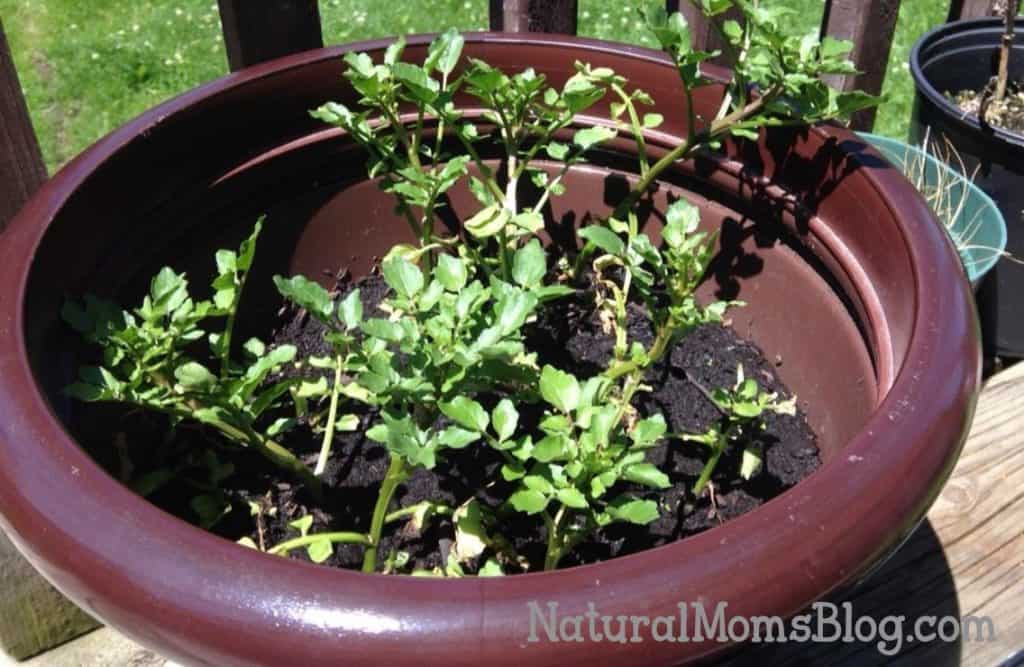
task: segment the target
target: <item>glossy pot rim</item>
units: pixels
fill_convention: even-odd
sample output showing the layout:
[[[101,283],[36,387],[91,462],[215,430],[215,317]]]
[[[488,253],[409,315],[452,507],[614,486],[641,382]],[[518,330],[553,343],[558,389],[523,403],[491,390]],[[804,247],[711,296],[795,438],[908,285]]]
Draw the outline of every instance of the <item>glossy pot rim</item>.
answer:
[[[710,601],[721,597],[715,588],[739,569],[754,570],[763,587],[752,584],[743,600],[726,600],[739,611],[787,615],[849,583],[914,528],[951,471],[973,412],[980,367],[970,290],[954,250],[911,185],[893,169],[864,174],[892,210],[900,206],[902,229],[914,277],[915,319],[904,360],[876,411],[842,453],[792,490],[724,526],[663,547],[589,566],[496,579],[433,580],[332,570],[258,553],[197,529],[155,508],[103,472],[69,436],[37,386],[26,352],[25,327],[28,276],[36,248],[62,205],[104,162],[169,117],[219,93],[266,75],[388,43],[382,40],[302,53],[235,73],[191,91],[140,116],[84,152],[49,181],[0,236],[6,259],[0,267],[0,502],[3,526],[22,551],[58,587],[92,612],[172,656],[194,656],[205,639],[188,639],[180,627],[166,633],[140,629],[145,618],[153,625],[195,612],[182,600],[188,586],[205,585],[203,619],[213,633],[244,616],[247,626],[265,631],[334,632],[339,637],[359,636],[372,644],[381,627],[398,629],[410,645],[457,627],[475,635],[480,656],[504,615],[525,612],[524,599],[592,599],[607,602],[617,596],[625,614],[644,607],[630,593],[667,577],[687,584],[678,594]],[[668,58],[647,49],[559,35],[468,34],[467,41],[493,45],[540,44],[588,53],[626,53],[651,66],[671,68]],[[98,536],[80,531],[71,517],[46,516],[39,499],[57,493],[71,509],[85,493],[104,514],[90,519],[111,525],[109,534]],[[158,540],[163,550],[115,563],[116,541],[129,539]],[[810,131],[857,142],[847,130],[815,128]],[[881,513],[885,531],[861,523],[867,512]],[[104,589],[110,576],[123,578],[120,598]],[[437,607],[419,619],[408,619],[428,601]],[[222,643],[224,664],[235,664]]]

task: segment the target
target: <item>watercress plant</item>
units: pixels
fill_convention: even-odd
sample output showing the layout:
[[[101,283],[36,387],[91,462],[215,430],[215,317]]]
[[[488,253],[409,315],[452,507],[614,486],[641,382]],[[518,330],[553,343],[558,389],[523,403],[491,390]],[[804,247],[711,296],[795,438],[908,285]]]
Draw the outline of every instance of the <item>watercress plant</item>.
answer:
[[[141,306],[130,313],[92,297],[65,306],[65,319],[103,351],[103,365],[85,367],[68,392],[84,400],[120,402],[207,424],[229,441],[256,450],[319,496],[338,432],[358,431],[383,447],[389,461],[365,531],[312,532],[313,516],[305,514],[289,524],[297,536],[271,545],[264,540],[262,504],[253,507],[260,542],[245,538],[244,544],[278,556],[302,549],[312,561],[324,562],[340,542],[364,546],[363,572],[408,572],[410,555],[394,550],[377,565],[385,526],[402,522],[418,532],[431,519],[445,516],[455,531],[452,545],[436,570],[411,572],[436,576],[497,575],[531,568],[502,530],[510,517],[536,522],[545,539],[543,569],[554,569],[580,543],[614,522],[648,525],[663,511],[650,495],[673,485],[667,473],[649,461],[648,450],[665,444],[706,447],[706,463],[690,494],[704,495],[723,453],[744,446],[742,477],[755,475],[763,457],[755,437],[767,413],[794,414],[795,402],[764,391],[739,368],[735,386],[700,388],[722,416],[706,433],[670,433],[661,413],[641,413],[636,396],[651,389],[652,370],[679,341],[699,326],[723,321],[733,301],[700,302],[695,294],[714,257],[716,234],[701,227],[700,210],[682,198],[666,207],[659,242],[640,228],[641,210],[665,170],[704,151],[716,151],[727,138],[754,140],[762,128],[840,119],[878,101],[869,95],[831,90],[820,75],[852,73],[847,44],[812,34],[796,38],[785,34],[785,11],[750,0],[695,0],[695,4],[719,31],[736,67],[720,106],[710,118],[696,113],[694,91],[709,84],[701,66],[717,54],[694,50],[683,14],[666,14],[662,3],[643,3],[642,16],[676,68],[684,95],[681,104],[653,98],[610,69],[582,63],[561,87],[531,68],[514,74],[462,55],[464,39],[452,29],[433,40],[422,63],[404,61],[405,41],[394,42],[378,62],[365,53],[348,53],[344,78],[359,95],[356,108],[329,101],[311,114],[341,129],[366,151],[368,175],[390,194],[413,235],[410,243],[394,246],[378,266],[389,293],[368,309],[358,287],[336,295],[304,276],[273,277],[279,293],[322,324],[329,354],[299,359],[295,347],[248,340],[238,352],[231,336],[260,226],[237,252],[219,251],[211,300],[194,300],[184,275],[163,268]],[[638,179],[607,218],[591,220],[578,231],[579,247],[552,252],[543,234],[545,206],[565,190],[565,177],[595,150],[621,136],[636,143]],[[525,333],[552,301],[580,297],[584,288],[614,344],[606,365],[588,378],[539,360]],[[445,466],[456,449],[483,448],[502,463],[485,488],[505,495],[496,503],[475,493],[448,505],[437,498],[395,508],[396,493],[416,472]],[[687,137],[656,161],[648,159],[648,134],[679,108],[686,116]],[[313,470],[273,438],[301,424],[320,440]],[[438,222],[455,187],[467,188],[478,204],[454,233]],[[630,316],[639,306],[654,332],[648,344],[631,336]],[[585,125],[579,116],[608,98],[609,118]],[[455,95],[470,96],[481,111],[471,114],[455,108]],[[225,502],[205,502],[211,521]],[[734,6],[744,21],[721,19]],[[524,179],[536,189],[527,202]]]

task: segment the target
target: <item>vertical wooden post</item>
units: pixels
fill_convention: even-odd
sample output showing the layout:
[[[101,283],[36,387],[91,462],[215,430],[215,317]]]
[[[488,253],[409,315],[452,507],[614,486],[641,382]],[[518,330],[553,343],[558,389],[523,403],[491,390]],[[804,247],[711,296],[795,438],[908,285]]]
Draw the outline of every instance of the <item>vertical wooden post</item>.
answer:
[[[829,83],[843,90],[860,89],[872,94],[879,94],[883,86],[900,6],[899,0],[826,0],[821,32],[834,38],[852,41],[854,46],[850,56],[860,72],[856,75],[830,76]],[[870,130],[874,123],[875,109],[870,109],[854,114],[851,125],[856,130]]]
[[[271,59],[323,46],[323,42],[318,0],[218,0],[225,44],[230,68],[234,71]]]
[[[948,16],[947,21],[955,21],[959,20],[992,16],[997,15],[1000,3],[1001,4],[1000,0],[952,0]]]
[[[2,24],[0,22],[0,231],[48,176],[46,171],[7,43]]]
[[[489,22],[491,31],[557,33],[575,35],[577,31],[578,0],[489,0]]]
[[[666,9],[670,14],[677,11],[681,11],[690,27],[692,43],[695,49],[706,51],[722,50],[722,55],[712,61],[716,63],[730,67],[734,64],[724,41],[713,23],[690,0],[666,0]],[[742,12],[733,6],[725,14],[713,19],[719,21],[734,20],[743,24],[744,20]]]

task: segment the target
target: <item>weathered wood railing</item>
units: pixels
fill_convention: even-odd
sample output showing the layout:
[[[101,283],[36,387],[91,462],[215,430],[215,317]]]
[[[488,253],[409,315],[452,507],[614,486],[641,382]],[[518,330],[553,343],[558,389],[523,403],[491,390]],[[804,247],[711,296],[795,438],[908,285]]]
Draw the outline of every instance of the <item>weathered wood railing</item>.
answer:
[[[0,648],[20,659],[46,649],[91,627],[91,622],[56,593],[23,562],[0,533]],[[228,61],[233,71],[270,59],[323,46],[318,0],[218,0]],[[1,24],[0,25],[0,231],[46,177],[46,172]],[[839,78],[833,83],[845,89],[858,88],[877,94],[883,88],[900,0],[826,0],[821,33],[854,41],[853,59],[862,73]],[[489,0],[490,30],[513,32],[577,33],[578,0]],[[697,47],[713,49],[720,45],[717,31],[701,17],[688,0],[666,0],[668,10],[682,9],[690,20]],[[949,20],[990,15],[1001,0],[951,0]],[[871,129],[875,113],[866,111],[853,120],[856,129]]]

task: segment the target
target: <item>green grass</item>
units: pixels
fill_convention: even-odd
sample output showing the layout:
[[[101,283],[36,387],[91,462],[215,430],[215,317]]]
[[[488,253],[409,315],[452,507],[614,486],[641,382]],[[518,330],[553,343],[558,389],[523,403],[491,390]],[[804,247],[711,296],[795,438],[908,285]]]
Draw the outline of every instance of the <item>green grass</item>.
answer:
[[[228,72],[215,0],[0,0],[0,12],[48,168],[55,170],[87,146],[149,107]],[[434,32],[451,25],[466,30],[485,29],[487,21],[487,0],[405,0],[400,3],[383,3],[372,0],[320,0],[325,42],[331,44],[413,32]],[[893,136],[905,136],[914,91],[906,65],[909,50],[917,36],[944,19],[946,2],[933,0],[904,0],[884,91],[888,98],[879,113],[876,131]],[[580,32],[584,35],[639,44],[651,45],[627,0],[580,0]],[[810,31],[821,21],[823,0],[779,0],[793,8],[794,30]]]

